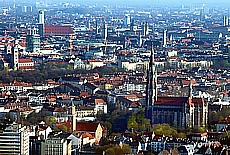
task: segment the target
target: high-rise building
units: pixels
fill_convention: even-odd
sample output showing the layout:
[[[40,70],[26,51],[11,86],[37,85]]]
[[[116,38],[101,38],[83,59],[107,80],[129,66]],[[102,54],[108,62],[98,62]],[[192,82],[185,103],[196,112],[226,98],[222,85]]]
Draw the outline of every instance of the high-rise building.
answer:
[[[167,43],[167,30],[165,30],[163,31],[163,35],[162,46],[165,47],[166,47]]]
[[[41,144],[41,155],[71,155],[71,140],[68,140],[60,138],[53,138],[51,139],[47,139],[43,142]]]
[[[230,46],[228,46],[228,63],[230,63]]]
[[[106,42],[108,35],[108,31],[107,24],[108,23],[104,22],[102,32],[102,37]]]
[[[12,125],[8,127],[2,132],[0,132],[0,154],[3,155],[24,155],[29,155],[29,131],[25,126],[21,128],[19,124],[12,124]]]
[[[40,36],[44,36],[44,30],[45,18],[44,11],[43,10],[39,10],[38,21],[38,26],[39,34]]]
[[[26,51],[31,53],[35,52],[39,52],[40,50],[40,37],[37,33],[37,29],[35,28],[31,28],[33,29],[30,29],[29,33],[26,37]]]
[[[124,27],[126,28],[130,27],[131,22],[131,18],[130,14],[126,14],[124,18]]]
[[[22,8],[22,12],[25,13],[27,12],[27,6],[23,6]]]
[[[142,25],[142,35],[144,36],[148,35],[148,23],[146,22],[145,21]]]
[[[223,26],[228,26],[229,24],[229,17],[226,15],[224,15],[223,18]]]
[[[33,6],[27,6],[27,11],[28,13],[32,13],[33,11]]]

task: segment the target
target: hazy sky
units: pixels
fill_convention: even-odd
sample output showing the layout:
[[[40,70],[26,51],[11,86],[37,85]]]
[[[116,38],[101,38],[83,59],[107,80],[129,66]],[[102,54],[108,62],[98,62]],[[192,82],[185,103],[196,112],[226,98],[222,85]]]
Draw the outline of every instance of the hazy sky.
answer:
[[[140,3],[146,2],[151,3],[181,3],[185,4],[190,3],[230,3],[230,0],[82,0],[86,2],[88,1],[93,2],[113,2],[111,3],[121,2]],[[73,1],[78,2],[82,2],[81,0],[68,0],[70,1],[75,2]],[[65,0],[67,1],[69,1],[67,0]]]
[[[183,5],[198,4],[203,4],[201,3],[208,4],[219,4],[221,5],[226,4],[225,6],[229,4],[229,8],[230,6],[230,0],[63,0],[62,2],[68,1],[70,2],[83,3],[87,3],[96,4],[94,3],[101,4],[121,4],[140,5],[151,5],[158,4],[169,5],[174,4],[178,5],[179,4]],[[61,1],[59,0],[58,0],[59,2]],[[51,0],[54,1],[56,0]]]

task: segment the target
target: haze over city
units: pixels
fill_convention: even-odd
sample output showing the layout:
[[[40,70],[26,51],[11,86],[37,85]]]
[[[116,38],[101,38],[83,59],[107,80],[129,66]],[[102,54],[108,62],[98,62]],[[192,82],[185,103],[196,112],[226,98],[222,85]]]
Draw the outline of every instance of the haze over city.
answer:
[[[0,0],[0,155],[136,155],[225,155],[230,154],[230,1],[220,0],[211,1],[205,0],[195,1],[183,0],[55,0],[32,1],[28,0]]]

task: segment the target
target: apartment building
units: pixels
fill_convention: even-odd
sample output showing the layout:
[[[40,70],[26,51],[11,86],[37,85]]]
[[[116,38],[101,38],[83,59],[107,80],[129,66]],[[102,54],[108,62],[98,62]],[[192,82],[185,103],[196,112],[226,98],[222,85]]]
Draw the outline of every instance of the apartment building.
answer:
[[[12,125],[7,127],[3,132],[0,132],[0,154],[3,155],[17,155],[21,154],[25,155],[29,155],[29,131],[26,126],[22,127],[21,128],[19,124],[12,124]]]
[[[41,144],[41,154],[44,155],[71,155],[71,149],[72,145],[71,144],[71,140],[69,140],[58,138],[53,138],[51,139],[47,139],[43,142]]]

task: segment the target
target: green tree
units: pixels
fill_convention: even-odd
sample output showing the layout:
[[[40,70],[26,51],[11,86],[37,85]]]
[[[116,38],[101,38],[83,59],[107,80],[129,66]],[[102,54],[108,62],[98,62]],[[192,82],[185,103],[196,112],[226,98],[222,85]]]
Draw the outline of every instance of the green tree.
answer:
[[[113,148],[109,148],[105,151],[105,155],[116,155],[116,154]]]
[[[177,131],[173,128],[171,128],[169,124],[164,124],[166,123],[162,124],[158,124],[153,127],[153,130],[155,133],[156,134],[168,136],[176,136],[177,135]]]
[[[112,124],[110,122],[106,121],[103,123],[103,125],[106,129],[107,127],[107,130],[111,131],[112,129]]]
[[[177,134],[176,137],[179,138],[186,138],[186,134],[181,132]]]
[[[56,122],[56,118],[53,116],[46,116],[45,119],[44,119],[47,125],[52,126],[52,124]]]
[[[108,145],[104,145],[106,146],[102,146],[96,147],[95,151],[95,155],[103,155],[103,152],[107,150],[107,149],[111,147]]]
[[[224,138],[229,137],[230,135],[230,131],[227,131],[221,135],[223,139]]]
[[[63,125],[59,126],[58,127],[58,128],[60,131],[67,132],[68,129],[67,126]]]
[[[136,120],[134,116],[130,116],[128,119],[127,127],[129,130],[132,129],[137,130],[138,128],[138,122],[137,124]]]
[[[121,147],[119,146],[114,146],[113,149],[116,155],[124,155],[124,153]]]
[[[203,133],[205,130],[205,128],[203,127],[199,127],[198,130],[199,133]]]
[[[131,153],[131,149],[129,145],[125,144],[123,144],[122,147],[122,152],[125,154],[130,154]]]

